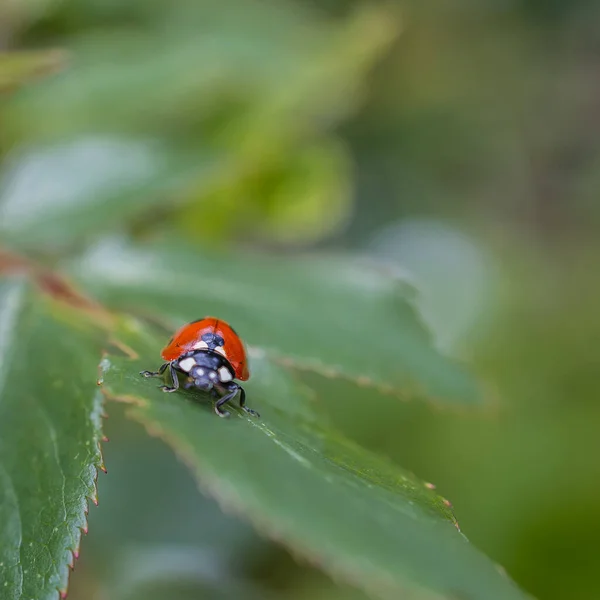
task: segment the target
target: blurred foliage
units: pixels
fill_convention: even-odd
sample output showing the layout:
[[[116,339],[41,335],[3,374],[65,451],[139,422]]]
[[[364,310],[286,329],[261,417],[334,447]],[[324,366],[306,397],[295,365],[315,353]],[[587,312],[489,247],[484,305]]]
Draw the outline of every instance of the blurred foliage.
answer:
[[[333,230],[346,220],[351,209],[348,178],[351,165],[345,147],[337,142],[332,127],[359,104],[364,73],[392,41],[399,28],[392,12],[367,6],[338,24],[299,6],[243,0],[230,0],[224,7],[205,2],[180,2],[174,11],[159,3],[64,3],[39,20],[37,34],[68,49],[73,61],[64,73],[26,91],[4,107],[2,138],[5,147],[47,144],[56,162],[56,144],[68,144],[60,164],[87,179],[90,201],[69,189],[59,189],[60,211],[54,218],[68,216],[83,199],[103,207],[108,200],[123,206],[135,202],[135,214],[144,215],[143,229],[163,227],[165,219],[186,223],[179,231],[193,241],[217,242],[237,235],[256,241],[307,243]],[[31,199],[29,207],[19,194],[7,198],[2,229],[29,246],[44,243],[27,228],[46,216]],[[98,227],[114,226],[110,210],[93,213]],[[82,238],[77,226],[62,234],[62,245]],[[44,155],[35,157],[39,168],[51,172],[61,167],[44,161]],[[20,191],[18,184],[10,181],[32,161],[31,157],[5,177]],[[157,205],[157,220],[144,217]],[[49,187],[42,174],[41,189]]]
[[[596,1],[544,2],[537,0],[406,1],[399,5],[346,0],[271,2],[231,0],[225,3],[94,0],[0,0],[0,233],[3,241],[47,264],[68,264],[72,274],[86,281],[80,265],[106,243],[106,232],[151,246],[169,237],[218,252],[252,248],[281,253],[327,245],[368,253],[411,268],[425,317],[441,346],[475,364],[500,399],[499,410],[489,414],[456,414],[390,398],[311,371],[295,373],[301,383],[316,391],[322,418],[351,438],[434,482],[453,501],[463,532],[536,596],[587,600],[600,595],[596,541],[600,532],[600,463],[597,341],[600,333],[598,268],[600,207],[598,169],[600,158],[597,70],[600,62],[599,11]],[[87,537],[72,588],[73,598],[142,597],[168,590],[173,598],[205,597],[360,598],[360,593],[328,582],[199,497],[186,470],[111,410],[107,459],[111,476],[101,479],[101,508],[91,511],[93,536]],[[211,526],[223,527],[227,559],[205,554],[200,537],[213,549],[220,548]],[[121,245],[109,265],[134,261]],[[183,317],[181,307],[160,304],[170,319]],[[366,340],[363,352],[377,358],[378,340]],[[86,284],[101,296],[91,268]],[[223,576],[218,590],[210,573]],[[166,485],[152,488],[153,474]],[[135,300],[144,306],[143,289]]]
[[[40,77],[47,76],[64,67],[66,59],[66,55],[59,51],[43,51],[39,52],[0,52],[0,94],[10,92],[15,90],[26,83]]]

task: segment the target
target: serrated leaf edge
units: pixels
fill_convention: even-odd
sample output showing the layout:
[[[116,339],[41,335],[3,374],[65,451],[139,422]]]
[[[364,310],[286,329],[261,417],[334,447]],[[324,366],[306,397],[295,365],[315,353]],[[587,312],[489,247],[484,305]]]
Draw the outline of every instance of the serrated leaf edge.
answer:
[[[98,479],[100,471],[107,473],[104,460],[103,453],[102,442],[109,442],[108,438],[103,434],[102,423],[108,416],[105,410],[105,396],[97,391],[100,412],[98,414],[100,426],[95,437],[95,441],[99,452],[99,461],[92,466],[95,470],[92,483],[93,488],[91,494],[84,496],[84,505],[83,512],[84,524],[78,527],[79,531],[74,548],[66,548],[71,555],[71,560],[66,564],[69,568],[66,581],[63,587],[56,587],[60,600],[65,600],[68,596],[68,592],[71,578],[71,574],[75,569],[75,561],[79,560],[81,543],[83,536],[88,534],[89,528],[88,518],[89,510],[89,501],[98,507]]]

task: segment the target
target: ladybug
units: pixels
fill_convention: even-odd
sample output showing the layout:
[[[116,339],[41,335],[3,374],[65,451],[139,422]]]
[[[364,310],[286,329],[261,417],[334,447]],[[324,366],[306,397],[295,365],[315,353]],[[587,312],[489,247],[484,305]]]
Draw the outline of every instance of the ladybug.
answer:
[[[245,381],[249,379],[250,374],[248,369],[246,351],[242,341],[232,327],[224,321],[213,317],[206,317],[185,325],[177,331],[162,351],[161,356],[166,361],[156,372],[146,371],[139,372],[144,377],[161,377],[168,367],[172,386],[162,385],[161,389],[165,392],[173,392],[179,389],[178,371],[188,377],[183,385],[184,389],[195,388],[208,392],[217,399],[214,408],[219,417],[228,417],[230,413],[221,409],[223,405],[230,401],[239,393],[239,406],[253,416],[259,416],[257,412],[245,406],[245,390],[234,379]]]

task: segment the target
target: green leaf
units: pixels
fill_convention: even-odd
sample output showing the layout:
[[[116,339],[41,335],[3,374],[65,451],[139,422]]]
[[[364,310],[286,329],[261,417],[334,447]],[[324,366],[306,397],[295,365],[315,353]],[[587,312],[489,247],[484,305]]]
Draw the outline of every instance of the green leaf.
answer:
[[[110,476],[103,480],[101,510],[93,511],[89,516],[90,528],[95,534],[85,538],[83,549],[86,557],[90,554],[93,560],[86,564],[104,581],[108,581],[114,573],[120,560],[115,550],[134,546],[185,548],[202,554],[218,564],[237,563],[241,557],[248,557],[252,548],[251,558],[260,559],[268,547],[248,525],[229,515],[223,514],[213,500],[199,495],[196,484],[189,472],[159,440],[149,437],[140,425],[125,418],[123,408],[114,404],[108,409],[109,417],[104,428],[111,441],[104,448],[105,461],[110,465]],[[144,510],[140,510],[140,499],[143,499]],[[171,564],[171,570],[177,572],[176,565]],[[166,565],[163,573],[168,573],[169,569]]]
[[[215,584],[224,593],[229,590],[228,598],[247,599],[250,595],[248,588],[238,589],[244,581],[244,574],[262,568],[273,552],[272,544],[257,535],[253,528],[233,515],[223,513],[215,501],[200,494],[196,482],[189,471],[167,446],[157,439],[148,436],[144,428],[134,421],[125,418],[126,405],[111,403],[106,409],[109,416],[103,428],[111,441],[103,446],[104,457],[110,474],[102,479],[100,508],[89,514],[90,534],[82,540],[82,557],[69,584],[69,600],[89,600],[96,597],[118,600],[162,597],[169,600],[185,600],[191,592],[193,598],[215,597]]]
[[[82,529],[86,528],[87,498],[95,499],[97,470],[103,464],[100,449],[102,400],[93,380],[98,353],[93,333],[72,314],[65,314],[62,309],[35,297],[28,285],[21,280],[0,280],[0,600],[34,599],[39,600],[55,600],[58,591],[64,593],[74,552],[78,551]]]
[[[439,353],[418,318],[413,305],[414,291],[404,280],[376,265],[344,257],[318,256],[281,260],[257,256],[199,255],[197,250],[183,246],[153,244],[152,248],[126,246],[116,242],[108,242],[95,248],[74,267],[73,273],[100,298],[112,307],[134,311],[160,311],[169,328],[211,314],[228,320],[248,343],[278,360],[333,376],[343,376],[362,384],[400,393],[405,397],[421,397],[447,404],[480,404],[483,400],[480,389],[465,369]],[[165,331],[165,342],[171,331]]]
[[[11,104],[7,126],[14,135],[28,139],[54,139],[89,132],[153,132],[160,136],[170,131],[183,137],[195,132],[205,138],[207,125],[212,117],[221,115],[224,106],[233,105],[236,109],[218,130],[217,138],[229,140],[230,148],[242,148],[246,156],[253,155],[274,137],[280,140],[299,133],[304,137],[308,127],[321,129],[324,121],[335,120],[357,103],[357,90],[365,73],[383,52],[396,33],[397,25],[389,11],[378,8],[363,11],[341,23],[325,19],[317,12],[296,4],[262,7],[249,0],[231,0],[217,4],[191,2],[176,11],[167,11],[158,18],[158,25],[135,29],[114,29],[108,33],[88,32],[68,41],[70,51],[76,59],[70,69],[59,77],[19,94]]]
[[[443,500],[415,477],[384,460],[356,446],[314,420],[306,420],[279,407],[284,394],[288,403],[303,405],[307,399],[287,371],[269,364],[265,357],[252,357],[251,368],[257,374],[246,385],[248,404],[263,414],[256,419],[233,407],[230,420],[216,417],[207,398],[193,392],[166,394],[158,389],[156,380],[143,379],[137,371],[156,367],[162,340],[131,319],[122,325],[118,336],[139,356],[135,359],[109,355],[103,362],[103,386],[109,397],[133,404],[130,416],[144,424],[149,432],[167,441],[194,472],[202,486],[227,507],[247,516],[260,531],[288,545],[292,550],[333,573],[342,574],[356,584],[387,598],[398,598],[404,588],[431,589],[436,595],[486,600],[522,600],[525,596],[458,532],[455,520]]]
[[[181,156],[156,141],[138,138],[122,138],[102,136],[83,138],[15,154],[6,163],[0,174],[0,233],[15,246],[22,248],[46,248],[50,246],[62,246],[119,225],[128,219],[151,209],[168,195],[172,196],[196,178],[200,180],[220,164],[216,156],[197,152]]]

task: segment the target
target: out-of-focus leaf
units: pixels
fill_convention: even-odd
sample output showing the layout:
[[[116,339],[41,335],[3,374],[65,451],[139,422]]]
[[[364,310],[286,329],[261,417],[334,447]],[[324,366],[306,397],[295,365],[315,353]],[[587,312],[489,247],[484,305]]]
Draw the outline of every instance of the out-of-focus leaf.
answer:
[[[96,388],[93,378],[99,350],[87,325],[80,323],[75,315],[64,315],[62,310],[35,298],[26,284],[19,280],[0,280],[0,600],[15,600],[34,598],[38,600],[56,600],[58,592],[64,593],[74,552],[78,551],[82,529],[86,529],[87,499],[96,497],[95,480],[102,461],[100,450],[102,396]]]
[[[107,34],[91,33],[67,44],[74,58],[68,72],[15,96],[5,109],[4,136],[9,145],[35,148],[4,175],[2,229],[19,246],[42,248],[96,232],[106,224],[125,223],[142,208],[167,201],[171,210],[174,192],[186,206],[199,200],[198,213],[211,201],[202,219],[181,212],[191,227],[200,222],[199,230],[228,216],[230,192],[235,191],[236,213],[242,219],[249,215],[255,224],[255,235],[281,241],[305,242],[319,238],[344,220],[350,209],[348,159],[336,143],[326,139],[303,150],[306,140],[322,133],[360,102],[359,89],[365,73],[397,32],[394,19],[383,9],[369,9],[338,25],[306,9],[275,10],[247,0],[230,0],[218,6],[189,4],[176,13],[177,25]],[[228,166],[210,186],[200,176],[220,153],[229,154]],[[250,179],[280,172],[281,180],[253,195],[247,186]],[[223,228],[212,226],[213,237],[224,238]],[[201,144],[205,156],[189,151]],[[325,204],[329,207],[324,215],[314,209]],[[282,166],[282,156],[298,158]],[[194,188],[193,174],[200,181]]]
[[[127,544],[121,543],[107,551],[111,556],[110,566],[100,575],[89,561],[80,562],[69,587],[69,598],[73,600],[101,600],[106,597],[115,600],[147,600],[167,598],[171,600],[196,600],[204,598],[228,600],[255,599],[269,600],[272,596],[263,590],[259,590],[246,578],[227,569],[211,554],[210,548],[202,548],[195,544],[188,545],[164,544]]]
[[[251,600],[268,600],[271,596],[259,591],[251,584],[226,569],[214,559],[206,549],[202,550],[195,546],[154,546],[143,545],[138,547],[130,547],[120,552],[110,578],[105,586],[107,596],[115,600],[148,600],[169,598],[169,600],[196,600],[200,598],[209,598],[213,600],[237,600],[241,598]]]
[[[265,239],[288,243],[307,243],[314,242],[347,222],[353,208],[350,189],[351,173],[350,160],[345,146],[328,137],[317,144],[307,145],[264,164],[246,168],[242,165],[238,172],[225,171],[209,192],[204,184],[195,194],[200,201],[179,211],[178,225],[191,241],[221,245],[232,237],[252,240],[261,244]]]
[[[27,248],[40,248],[67,245],[84,237],[98,234],[110,227],[117,227],[128,219],[144,210],[150,210],[166,196],[175,196],[177,192],[193,179],[206,177],[219,164],[215,156],[196,154],[179,156],[155,141],[102,137],[87,137],[72,142],[21,153],[8,160],[0,174],[0,233],[15,246]]]
[[[322,573],[313,570],[306,573],[304,578],[299,578],[294,583],[292,588],[286,596],[286,600],[370,600],[370,596],[363,591],[359,589],[348,586],[339,581],[335,582]],[[402,600],[435,600],[436,595],[424,590],[404,590],[401,596]]]
[[[299,367],[318,371],[331,376],[339,375],[364,385],[397,392],[407,397],[423,397],[447,404],[480,404],[483,400],[478,385],[464,369],[436,351],[428,333],[419,320],[413,305],[414,290],[402,279],[376,265],[342,257],[316,256],[283,260],[255,256],[205,256],[186,246],[158,245],[138,248],[108,242],[97,247],[75,265],[72,273],[99,297],[113,307],[135,311],[160,311],[170,327],[213,314],[231,322],[250,345],[259,347],[273,357]]]
[[[45,16],[51,11],[62,3],[64,0],[0,0],[0,21],[1,31],[3,38],[4,47],[13,47],[20,34],[29,26]]]
[[[204,579],[189,563],[189,570],[184,573],[180,572],[173,578],[163,578],[146,570],[146,579],[117,587],[109,597],[114,600],[163,600],[167,598],[175,600],[280,600],[282,596],[275,596],[244,582],[235,583],[221,580],[212,577]],[[153,558],[148,565],[153,565],[159,570],[166,565],[157,562],[162,558],[167,559],[167,563],[176,558],[180,559],[180,567],[194,557],[184,554],[179,557],[170,553],[166,548],[164,557],[159,556],[151,557],[146,554],[142,553],[140,557],[146,559]]]
[[[88,32],[65,42],[73,58],[69,69],[57,77],[14,95],[4,110],[3,137],[8,147],[33,148],[33,156],[25,156],[26,194],[8,192],[1,228],[21,247],[43,248],[96,232],[106,224],[125,223],[157,203],[169,203],[169,214],[173,213],[173,195],[178,192],[181,219],[200,230],[211,228],[205,239],[233,236],[250,219],[255,225],[252,230],[259,239],[301,243],[321,238],[346,220],[351,204],[347,154],[325,133],[360,103],[363,77],[397,34],[396,18],[386,9],[370,7],[338,23],[304,7],[267,5],[248,0],[228,0],[222,3],[187,3],[163,15],[153,27]],[[222,154],[228,154],[227,168],[208,184],[203,176],[207,164]],[[44,157],[51,182],[31,168]],[[266,181],[266,189],[249,189],[253,182],[273,176],[280,181]],[[229,220],[232,201],[239,221],[226,229],[221,225]],[[107,157],[98,146],[116,145]],[[15,173],[3,173],[11,186]],[[202,147],[204,156],[189,150]],[[195,213],[187,214],[188,205],[195,206]]]
[[[142,378],[137,371],[155,366],[162,341],[136,321],[125,321],[117,334],[137,355],[136,360],[108,355],[102,363],[102,384],[109,397],[133,404],[129,414],[171,445],[198,477],[199,483],[225,505],[248,517],[259,529],[332,572],[343,574],[355,583],[388,598],[398,598],[402,588],[428,589],[440,596],[488,600],[521,600],[526,597],[457,531],[455,521],[443,500],[410,474],[356,446],[330,430],[278,408],[282,393],[291,396],[290,401],[305,402],[295,391],[296,385],[283,370],[279,378],[255,377],[246,384],[249,404],[263,413],[258,420],[232,407],[232,418],[225,420],[216,418],[206,398],[191,391],[165,395],[153,381]],[[250,364],[254,371],[260,371],[259,364],[268,359],[255,356]],[[290,379],[286,390],[281,391],[281,378]]]
[[[12,91],[29,82],[60,70],[66,63],[67,55],[65,52],[57,50],[46,50],[48,51],[12,52],[0,52],[0,93]]]
[[[399,29],[397,14],[380,6],[365,6],[354,13],[340,26],[325,24],[317,28],[312,24],[313,35],[306,31],[302,40],[302,51],[290,78],[288,73],[280,73],[280,79],[275,79],[264,95],[221,132],[220,139],[228,140],[228,145],[237,148],[242,155],[249,157],[272,154],[276,148],[298,137],[304,138],[310,132],[323,130],[355,110],[362,100],[363,77],[395,38]],[[307,45],[306,36],[310,36],[311,45]]]
[[[101,132],[140,132],[188,137],[195,133],[205,138],[208,131],[246,157],[261,156],[310,132],[338,119],[361,99],[357,92],[365,72],[388,45],[397,30],[394,17],[381,8],[371,8],[338,25],[296,5],[261,7],[260,3],[247,0],[230,0],[220,3],[189,3],[188,7],[174,12],[178,21],[169,23],[169,16],[155,28],[107,34],[90,34],[68,45],[75,58],[72,67],[60,77],[14,98],[6,127],[16,139],[43,139]],[[222,114],[224,104],[236,108],[218,128],[211,128],[211,118]]]
[[[349,187],[351,182],[349,159],[347,152],[341,145],[330,142],[322,145],[303,148],[282,170],[279,177],[275,177],[263,198],[266,209],[265,219],[258,220],[256,236],[266,236],[270,239],[295,242],[313,242],[341,224],[349,218],[352,206]]]

